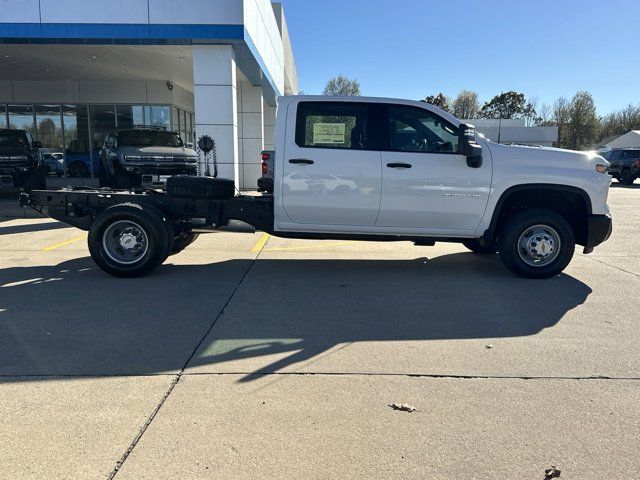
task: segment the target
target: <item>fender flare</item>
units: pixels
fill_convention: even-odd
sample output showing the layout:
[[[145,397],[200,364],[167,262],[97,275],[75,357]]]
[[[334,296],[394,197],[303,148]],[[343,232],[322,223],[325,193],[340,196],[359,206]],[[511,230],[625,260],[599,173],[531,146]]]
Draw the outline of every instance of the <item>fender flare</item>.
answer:
[[[500,214],[504,205],[510,197],[515,193],[523,191],[540,190],[564,192],[579,195],[585,202],[588,216],[592,214],[592,204],[591,199],[586,191],[578,187],[568,185],[552,184],[520,184],[510,187],[504,191],[497,202],[492,214],[492,218],[489,226],[482,236],[484,241],[490,243],[495,237],[496,231],[500,218]]]

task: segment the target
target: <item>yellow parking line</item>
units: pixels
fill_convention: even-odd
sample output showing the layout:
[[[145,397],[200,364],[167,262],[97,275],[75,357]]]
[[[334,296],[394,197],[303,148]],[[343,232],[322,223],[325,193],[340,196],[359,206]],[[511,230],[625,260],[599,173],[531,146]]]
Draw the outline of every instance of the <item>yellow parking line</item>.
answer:
[[[334,243],[322,245],[303,246],[295,247],[286,247],[265,249],[264,252],[273,252],[286,251],[305,250],[326,248],[344,246],[352,245],[358,243],[351,240],[351,242]]]
[[[82,234],[84,235],[69,240],[67,241],[58,243],[50,246],[43,249],[44,252],[49,252],[68,245],[75,243],[79,241],[84,240],[87,238],[87,234]]]
[[[251,252],[254,253],[260,253],[263,249],[265,245],[270,238],[270,234],[266,233],[264,233],[252,249]]]

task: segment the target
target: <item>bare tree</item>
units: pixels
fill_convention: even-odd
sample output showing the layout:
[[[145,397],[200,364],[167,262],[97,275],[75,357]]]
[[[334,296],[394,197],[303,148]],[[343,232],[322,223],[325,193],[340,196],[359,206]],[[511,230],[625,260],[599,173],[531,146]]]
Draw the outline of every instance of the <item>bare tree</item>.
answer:
[[[330,79],[322,95],[347,96],[360,96],[361,94],[359,81],[351,79],[341,75]]]
[[[581,150],[593,147],[596,142],[599,126],[599,120],[596,114],[596,108],[592,97],[590,93],[585,91],[580,91],[574,95],[569,105],[570,121],[568,131],[568,147],[575,150]]]
[[[452,104],[452,112],[454,116],[460,119],[470,119],[477,118],[480,109],[480,105],[477,93],[469,90],[462,90],[455,99]]]
[[[558,146],[563,147],[566,145],[565,140],[565,131],[570,119],[570,114],[569,101],[564,97],[560,97],[554,102],[553,109],[553,119],[558,127]]]

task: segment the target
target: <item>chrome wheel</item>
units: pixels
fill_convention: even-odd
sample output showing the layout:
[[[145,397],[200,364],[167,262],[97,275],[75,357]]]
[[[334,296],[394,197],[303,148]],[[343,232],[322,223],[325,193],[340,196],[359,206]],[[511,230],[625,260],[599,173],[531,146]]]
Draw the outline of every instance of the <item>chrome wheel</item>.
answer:
[[[105,254],[113,261],[122,265],[130,265],[135,263],[145,256],[148,251],[149,247],[148,237],[144,229],[134,222],[126,220],[120,220],[110,225],[105,231],[102,240],[102,244]]]
[[[542,267],[547,265],[554,261],[558,256],[560,252],[561,246],[560,236],[556,230],[548,225],[541,224],[527,228],[520,236],[518,242],[518,251],[521,259],[527,264],[534,267]]]

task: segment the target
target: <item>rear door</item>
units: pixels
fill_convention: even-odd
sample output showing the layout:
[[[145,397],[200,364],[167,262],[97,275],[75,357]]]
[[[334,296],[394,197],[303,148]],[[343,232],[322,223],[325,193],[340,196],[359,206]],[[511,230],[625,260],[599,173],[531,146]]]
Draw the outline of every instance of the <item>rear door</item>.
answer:
[[[374,226],[379,209],[381,185],[381,157],[376,141],[379,137],[374,131],[376,123],[372,121],[375,104],[359,102],[310,101],[298,103],[297,108],[290,108],[287,121],[287,139],[292,138],[295,130],[295,140],[286,140],[282,184],[282,205],[287,217],[294,223],[333,226]]]
[[[429,110],[410,105],[386,105],[387,142],[382,153],[382,188],[381,207],[376,225],[380,227],[395,227],[400,232],[408,233],[417,229],[425,229],[434,234],[474,231],[479,225],[488,202],[492,173],[491,152],[484,152],[484,165],[480,168],[471,168],[467,165],[466,157],[458,153],[458,128]]]

